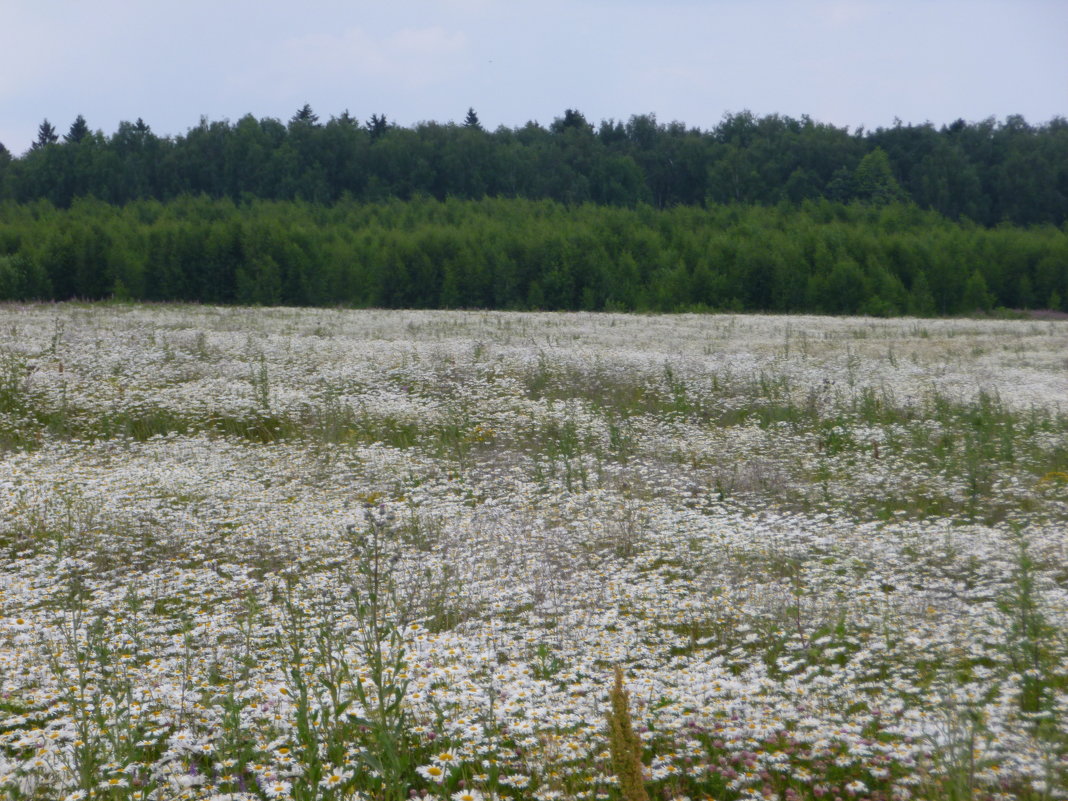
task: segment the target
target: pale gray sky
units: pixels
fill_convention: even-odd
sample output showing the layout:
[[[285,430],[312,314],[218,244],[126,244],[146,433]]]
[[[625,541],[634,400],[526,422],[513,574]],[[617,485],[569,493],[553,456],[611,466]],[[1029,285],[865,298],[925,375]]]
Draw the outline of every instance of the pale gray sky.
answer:
[[[943,123],[1019,113],[1035,124],[1068,114],[1068,0],[388,0],[92,0],[0,0],[0,139],[16,156],[27,149],[46,116],[62,135],[80,112],[92,127],[111,135],[120,120],[144,119],[160,136],[182,134],[203,116],[235,121],[246,113],[286,120],[307,101],[324,120],[347,109],[361,121],[378,112],[405,126],[422,120],[459,121],[473,105],[486,127],[519,126],[531,119],[547,124],[569,107],[580,109],[591,122],[653,111],[662,122],[678,120],[707,130],[727,112],[782,113],[850,127],[891,125],[893,121]]]

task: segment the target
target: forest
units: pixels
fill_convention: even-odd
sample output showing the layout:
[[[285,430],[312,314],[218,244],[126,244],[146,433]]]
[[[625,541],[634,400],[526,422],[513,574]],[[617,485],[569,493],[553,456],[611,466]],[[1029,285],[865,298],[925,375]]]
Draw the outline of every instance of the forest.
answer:
[[[761,310],[884,315],[969,313],[999,307],[1068,309],[1068,122],[1061,117],[1036,127],[1017,116],[937,127],[929,124],[851,131],[811,120],[736,112],[705,132],[647,114],[593,124],[572,108],[549,124],[485,130],[472,108],[461,124],[427,122],[404,128],[375,113],[363,124],[347,112],[324,122],[306,105],[287,122],[247,115],[235,122],[202,120],[182,136],[158,136],[140,118],[107,136],[79,116],[63,136],[46,119],[29,151],[15,158],[0,144],[0,299],[116,298],[262,304],[469,308],[628,310]]]

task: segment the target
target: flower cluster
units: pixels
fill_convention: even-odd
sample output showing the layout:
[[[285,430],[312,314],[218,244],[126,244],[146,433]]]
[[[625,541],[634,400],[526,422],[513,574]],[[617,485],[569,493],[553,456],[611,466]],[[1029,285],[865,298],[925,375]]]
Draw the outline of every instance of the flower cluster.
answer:
[[[1068,604],[1065,540],[1068,486],[1055,478],[1068,447],[1063,323],[738,317],[407,313],[72,305],[0,309],[0,788],[15,798],[198,799],[381,798],[395,791],[455,801],[621,797],[606,724],[615,668],[621,667],[649,797],[823,799],[998,798],[1068,797]]]

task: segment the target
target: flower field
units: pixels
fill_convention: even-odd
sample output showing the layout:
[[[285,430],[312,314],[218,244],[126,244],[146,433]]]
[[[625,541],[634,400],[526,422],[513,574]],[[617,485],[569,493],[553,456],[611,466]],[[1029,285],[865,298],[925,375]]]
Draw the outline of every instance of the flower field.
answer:
[[[10,799],[627,799],[1051,799],[1068,797],[1068,321],[354,311],[69,304],[0,307],[0,786]],[[619,756],[627,730],[640,745],[638,779]]]

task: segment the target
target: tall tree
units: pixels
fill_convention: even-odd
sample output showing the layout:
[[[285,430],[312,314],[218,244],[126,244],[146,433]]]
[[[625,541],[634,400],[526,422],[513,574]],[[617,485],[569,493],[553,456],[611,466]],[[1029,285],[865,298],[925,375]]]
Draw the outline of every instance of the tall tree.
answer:
[[[482,130],[483,129],[477,114],[473,107],[469,107],[464,122],[464,127],[471,129]]]
[[[366,125],[367,129],[370,134],[372,141],[379,139],[385,133],[389,126],[385,113],[381,115],[372,114]]]
[[[881,147],[877,147],[861,160],[854,172],[852,190],[854,198],[877,205],[881,205],[892,202],[900,202],[907,199],[907,195],[894,177],[887,153]]]
[[[80,143],[85,137],[89,135],[90,130],[83,115],[79,114],[71,125],[68,133],[63,136],[66,143]]]
[[[318,116],[313,111],[310,104],[305,103],[294,115],[290,120],[290,124],[298,124],[315,125],[318,121]]]
[[[589,123],[581,112],[575,109],[569,108],[565,110],[563,117],[555,119],[549,129],[554,133],[563,133],[569,130],[576,130],[586,133],[593,133],[593,126]]]
[[[48,146],[57,142],[59,137],[51,123],[45,118],[39,126],[37,138],[31,146],[31,150],[38,150]]]
[[[331,122],[335,122],[343,126],[355,128],[359,125],[358,120],[350,114],[349,110],[345,109],[340,116],[330,118]]]
[[[8,178],[11,171],[10,166],[12,162],[12,156],[6,147],[0,142],[0,201],[11,196],[13,189]]]

